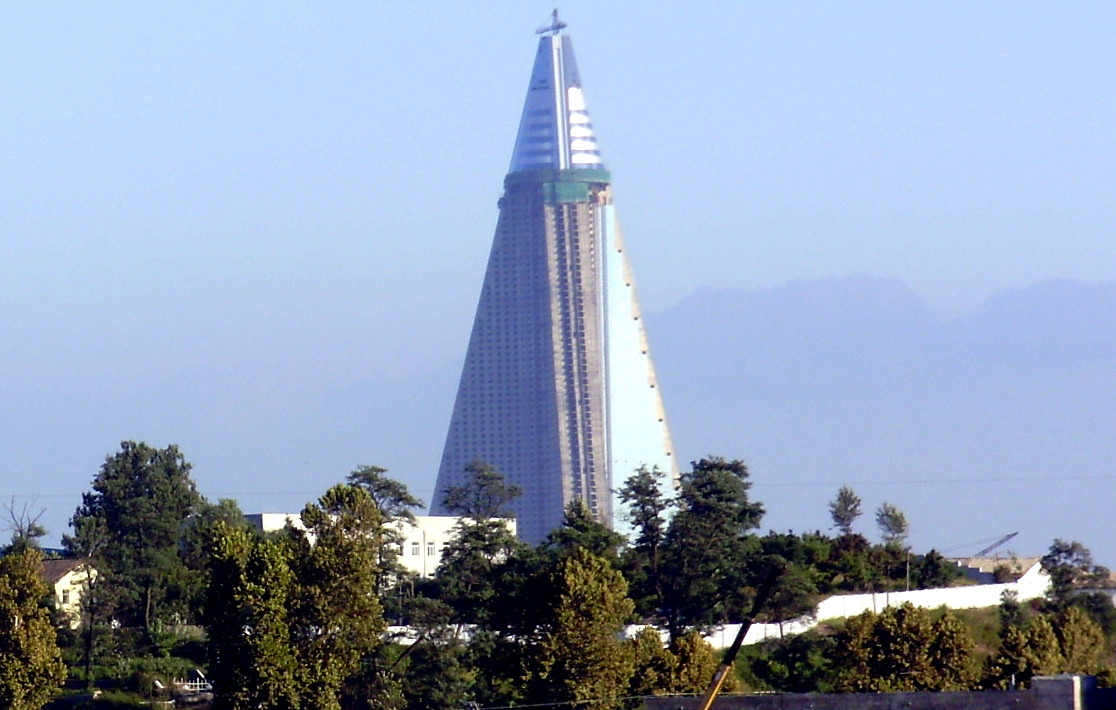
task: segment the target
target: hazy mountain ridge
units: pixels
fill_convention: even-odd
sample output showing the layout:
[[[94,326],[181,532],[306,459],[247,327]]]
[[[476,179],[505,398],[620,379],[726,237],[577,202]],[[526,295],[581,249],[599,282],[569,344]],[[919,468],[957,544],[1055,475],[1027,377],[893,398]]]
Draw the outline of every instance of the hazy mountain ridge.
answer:
[[[974,315],[953,319],[937,317],[906,285],[896,280],[854,276],[796,282],[764,291],[702,289],[672,308],[648,317],[648,330],[680,461],[710,453],[743,457],[751,464],[759,495],[770,511],[764,525],[778,529],[826,527],[825,504],[840,482],[862,482],[868,509],[886,498],[909,511],[915,545],[936,546],[1021,529],[1029,531],[1016,540],[1021,552],[1041,552],[1054,536],[1080,539],[1097,547],[1108,545],[1105,523],[1116,443],[1116,284],[1049,281],[996,294]],[[1045,524],[1050,519],[1073,520],[1074,530]],[[866,519],[861,528],[872,534],[872,522]]]
[[[1116,363],[1116,284],[1086,284],[1070,281],[1049,281],[992,295],[977,314],[955,319],[940,318],[901,281],[872,277],[854,276],[794,282],[766,291],[702,289],[675,306],[648,318],[657,366],[666,387],[675,379],[670,373],[676,369],[687,390],[727,398],[742,392],[766,392],[775,382],[783,395],[814,387],[823,375],[830,388],[888,382],[897,377],[949,378],[949,373],[1017,368],[1111,365]]]

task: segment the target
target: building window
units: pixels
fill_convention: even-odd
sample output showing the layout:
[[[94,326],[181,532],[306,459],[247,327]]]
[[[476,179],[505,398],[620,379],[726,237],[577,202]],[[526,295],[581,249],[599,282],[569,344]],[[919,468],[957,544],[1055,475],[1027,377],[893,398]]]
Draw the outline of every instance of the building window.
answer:
[[[62,589],[61,602],[64,606],[70,603],[70,589]]]
[[[435,556],[435,542],[427,542],[427,556]]]
[[[420,542],[413,542],[411,546],[411,552],[412,556],[420,556]]]

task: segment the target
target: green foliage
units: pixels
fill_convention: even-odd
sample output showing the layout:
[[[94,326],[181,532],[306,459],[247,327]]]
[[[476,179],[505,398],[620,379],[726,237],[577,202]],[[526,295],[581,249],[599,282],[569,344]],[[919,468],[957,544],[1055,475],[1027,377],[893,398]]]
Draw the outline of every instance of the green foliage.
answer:
[[[876,523],[880,530],[883,541],[888,545],[902,546],[905,541],[909,531],[909,526],[905,514],[896,506],[888,502],[884,502],[876,509]]]
[[[1005,627],[1002,632],[999,652],[988,664],[985,685],[995,688],[1026,687],[1033,676],[1057,673],[1063,662],[1058,640],[1051,624],[1045,615],[1037,615],[1024,627],[1014,625]]]
[[[814,614],[819,597],[819,573],[818,564],[829,554],[829,546],[819,534],[800,536],[788,533],[784,534],[771,532],[760,540],[766,565],[777,565],[780,570],[766,605],[756,616],[757,621],[778,623]]]
[[[550,594],[538,624],[538,633],[526,650],[531,698],[536,702],[567,702],[573,707],[619,708],[618,701],[607,701],[625,696],[633,669],[633,660],[619,634],[634,609],[623,577],[606,560],[580,548],[557,562],[550,576]]]
[[[423,636],[413,647],[408,659],[407,682],[401,687],[409,710],[441,710],[445,708],[463,707],[470,698],[478,671],[469,663],[467,646],[452,627],[441,625],[426,631]]]
[[[508,596],[517,596],[517,591],[535,572],[532,565],[523,563],[532,552],[510,532],[502,520],[477,520],[462,518],[456,526],[454,535],[443,551],[436,577],[440,597],[454,609],[454,622],[479,624],[486,627],[502,626],[500,619],[514,608],[508,606]]]
[[[402,675],[407,666],[405,660],[409,650],[395,644],[384,643],[362,658],[358,670],[347,679],[342,694],[342,706],[346,708],[375,708],[379,710],[402,710],[407,707],[408,701],[404,693],[404,680]],[[416,677],[414,681],[421,682],[421,678]]]
[[[850,486],[841,486],[834,500],[829,503],[829,511],[835,527],[839,530],[842,535],[852,535],[852,526],[862,513],[861,499]]]
[[[886,692],[951,689],[956,690],[966,689],[974,683],[973,643],[966,628],[947,612],[935,622],[929,612],[906,603],[899,606],[886,608],[880,615],[869,611],[847,620],[845,629],[837,638],[836,664],[839,669],[834,687],[843,692]]]
[[[764,513],[762,505],[751,501],[747,495],[751,485],[747,469],[743,461],[729,461],[719,458],[707,458],[694,463],[692,471],[682,474],[677,500],[677,510],[668,527],[662,549],[660,611],[672,638],[678,638],[689,629],[704,627],[726,618],[739,617],[748,604],[746,590],[751,580],[752,564],[759,554],[759,542],[749,532],[758,526]]]
[[[466,467],[467,479],[463,485],[450,487],[446,490],[443,501],[444,506],[451,514],[471,518],[476,522],[498,518],[508,518],[515,517],[508,505],[521,495],[521,489],[517,486],[507,483],[504,476],[493,467],[477,460]]]
[[[357,672],[362,658],[377,647],[384,625],[381,608],[375,594],[378,548],[382,541],[381,517],[366,490],[342,484],[327,491],[317,504],[307,505],[301,516],[306,533],[289,528],[283,536],[265,540],[240,529],[218,524],[211,546],[210,586],[206,620],[219,708],[303,708],[309,710],[339,710],[343,683]]]
[[[40,575],[42,556],[37,549],[28,547],[0,557],[0,706],[9,710],[38,710],[51,698],[65,677],[65,670],[48,610],[42,602],[49,592]]]
[[[1068,673],[1097,674],[1110,663],[1109,645],[1102,628],[1079,607],[1072,605],[1058,615],[1054,625],[1055,634],[1058,640],[1062,658],[1061,671]]]
[[[662,588],[661,552],[667,528],[667,514],[673,502],[662,493],[663,475],[657,468],[649,469],[642,467],[626,480],[620,491],[620,499],[626,507],[626,515],[634,530],[634,539],[623,553],[622,567],[629,584],[629,593],[636,607],[636,613],[643,619],[659,620],[659,610]]]
[[[833,542],[828,558],[817,563],[823,580],[818,586],[823,593],[876,591],[881,573],[872,558],[872,546],[866,538],[859,534],[843,535]]]
[[[577,550],[582,549],[608,560],[614,567],[619,565],[619,551],[625,540],[623,536],[596,520],[585,502],[579,499],[573,501],[566,507],[562,524],[548,535],[540,547],[544,553],[560,557],[568,556]]]
[[[367,490],[349,485],[338,485],[328,490],[316,504],[307,505],[300,516],[307,534],[296,541],[292,570],[298,582],[293,613],[303,692],[301,706],[307,710],[339,710],[338,696],[346,679],[355,672],[362,657],[377,645],[384,626],[382,610],[376,594],[378,569],[376,565],[382,540],[382,519]]]
[[[211,549],[211,570],[207,624],[212,681],[218,693],[217,707],[274,709],[296,706],[298,698],[298,658],[293,636],[291,613],[294,579],[290,549],[282,540],[257,538],[245,530],[219,525]]]
[[[664,645],[659,631],[653,627],[647,626],[640,630],[628,643],[628,651],[633,661],[633,671],[627,694],[633,696],[663,695],[671,692],[677,672],[677,659]]]
[[[833,659],[836,654],[836,637],[814,630],[805,633],[745,648],[737,663],[738,675],[750,686],[758,690],[772,690],[797,693],[830,692],[835,671]]]
[[[1051,581],[1047,596],[1048,608],[1053,611],[1063,611],[1071,602],[1072,598],[1078,590],[1102,587],[1107,581],[1109,572],[1107,568],[1094,563],[1090,551],[1079,542],[1056,539],[1041,560],[1042,569],[1050,576]]]
[[[377,592],[385,606],[398,598],[398,594],[393,593],[391,587],[412,582],[409,574],[399,560],[399,551],[403,542],[403,524],[414,524],[415,518],[413,511],[424,506],[423,501],[410,493],[406,485],[387,476],[387,469],[375,466],[363,465],[353,470],[346,479],[348,484],[364,489],[370,496],[384,523],[384,539],[378,554],[378,566],[381,571]]]
[[[671,641],[669,651],[674,657],[670,687],[672,693],[693,694],[705,692],[709,685],[719,664],[718,658],[710,644],[697,632],[691,631]],[[731,675],[722,687],[723,692],[730,692],[735,689],[736,677]]]
[[[1080,609],[1099,625],[1107,638],[1116,638],[1116,609],[1111,595],[1104,591],[1083,591],[1072,596],[1071,605]]]
[[[201,509],[204,502],[190,477],[190,466],[174,444],[160,450],[138,442],[124,441],[119,452],[107,458],[71,520],[75,535],[64,537],[64,543],[72,554],[92,559],[99,576],[100,610],[125,626],[142,627],[151,635],[159,625],[188,622],[192,616],[191,601],[201,578],[188,568],[179,554],[182,530],[187,521]]]
[[[945,559],[940,553],[932,549],[928,553],[915,557],[911,563],[911,578],[912,588],[925,589],[949,587],[957,580],[963,576],[959,568]]]

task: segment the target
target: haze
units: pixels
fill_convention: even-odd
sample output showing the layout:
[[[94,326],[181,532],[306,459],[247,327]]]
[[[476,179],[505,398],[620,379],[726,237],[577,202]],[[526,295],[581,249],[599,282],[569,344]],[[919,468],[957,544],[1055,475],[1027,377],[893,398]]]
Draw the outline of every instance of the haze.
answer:
[[[853,483],[870,507],[888,499],[909,513],[914,547],[973,553],[983,541],[1018,529],[1018,554],[1042,553],[1054,537],[1079,538],[1110,566],[1116,563],[1109,527],[1116,423],[1116,346],[1114,342],[1116,54],[1110,48],[1116,9],[1104,3],[863,3],[845,7],[798,3],[570,3],[563,5],[629,248],[679,454],[684,462],[711,453],[748,460],[769,528],[828,528],[825,503],[842,483]],[[78,4],[55,2],[9,7],[0,40],[0,156],[0,498],[47,508],[43,521],[56,542],[100,464],[126,438],[182,446],[203,495],[236,498],[245,511],[297,510],[360,463],[382,465],[426,499],[431,492],[535,46],[534,34],[553,6],[534,2],[303,4],[290,3]]]

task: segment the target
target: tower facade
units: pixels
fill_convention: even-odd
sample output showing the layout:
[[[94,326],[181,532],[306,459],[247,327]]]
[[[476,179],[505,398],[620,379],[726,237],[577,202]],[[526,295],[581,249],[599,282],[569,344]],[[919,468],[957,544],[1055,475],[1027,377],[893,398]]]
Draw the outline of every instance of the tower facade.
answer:
[[[492,466],[523,491],[513,504],[520,538],[535,544],[561,523],[565,507],[573,500],[583,500],[601,523],[612,525],[614,487],[642,464],[678,476],[673,449],[613,205],[610,174],[605,169],[588,112],[569,37],[555,15],[551,25],[542,29],[510,166],[499,203],[499,217],[439,471],[432,512],[445,515],[442,501],[447,488],[464,483],[469,465],[480,463]]]

